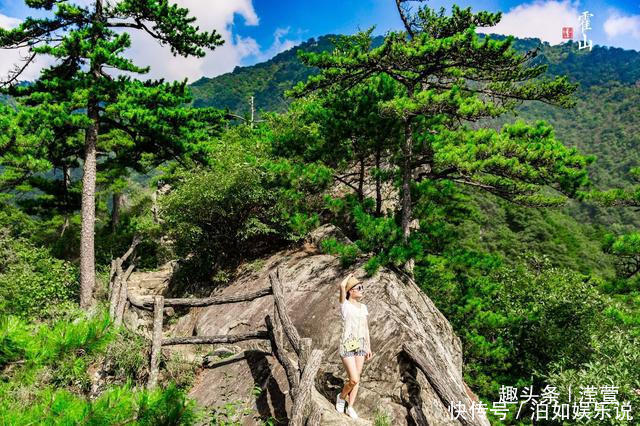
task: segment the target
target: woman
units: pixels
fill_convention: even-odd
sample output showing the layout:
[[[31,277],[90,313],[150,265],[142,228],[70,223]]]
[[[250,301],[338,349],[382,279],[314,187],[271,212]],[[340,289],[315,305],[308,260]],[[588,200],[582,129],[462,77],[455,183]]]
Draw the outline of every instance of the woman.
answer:
[[[364,290],[362,283],[350,274],[339,284],[341,312],[343,323],[343,328],[339,353],[348,375],[349,379],[336,399],[336,410],[341,413],[345,412],[345,403],[348,402],[346,413],[355,420],[358,416],[353,408],[359,385],[360,376],[365,358],[368,361],[373,355],[370,349],[370,345],[368,325],[368,308],[361,302]]]

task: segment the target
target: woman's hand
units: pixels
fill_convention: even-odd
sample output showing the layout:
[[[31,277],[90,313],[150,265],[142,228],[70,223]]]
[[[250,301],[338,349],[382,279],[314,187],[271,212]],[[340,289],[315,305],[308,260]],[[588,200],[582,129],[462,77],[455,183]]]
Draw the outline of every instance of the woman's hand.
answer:
[[[371,351],[368,351],[365,356],[365,360],[367,360],[367,361],[371,359],[373,355]]]
[[[353,274],[354,273],[350,273],[347,277],[340,282],[340,287],[342,288],[346,288],[346,283]]]

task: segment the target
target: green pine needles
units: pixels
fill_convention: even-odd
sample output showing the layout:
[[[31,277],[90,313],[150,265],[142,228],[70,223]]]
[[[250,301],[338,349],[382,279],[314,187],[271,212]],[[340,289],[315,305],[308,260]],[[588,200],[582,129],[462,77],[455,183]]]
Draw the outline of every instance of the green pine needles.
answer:
[[[107,425],[128,423],[142,425],[163,425],[192,424],[199,415],[192,400],[188,400],[184,391],[171,384],[150,392],[134,385],[128,376],[124,383],[116,383],[109,386],[95,398],[86,397],[91,390],[90,366],[109,356],[117,340],[130,339],[124,330],[114,329],[106,312],[90,317],[81,315],[72,322],[61,320],[51,325],[41,324],[36,326],[14,316],[0,316],[0,417],[3,425],[46,424],[76,424]],[[125,357],[119,352],[119,359],[111,360],[121,364]],[[134,345],[128,351],[140,351]]]
[[[130,169],[141,170],[177,157],[183,164],[201,157],[206,148],[198,147],[213,133],[218,132],[223,113],[212,109],[185,109],[191,98],[185,82],[166,83],[162,80],[137,81],[128,74],[145,74],[150,68],[137,66],[122,54],[131,45],[130,30],[143,31],[168,47],[174,55],[204,57],[206,49],[213,49],[223,43],[219,33],[199,31],[186,9],[164,0],[106,2],[97,0],[89,7],[52,0],[30,0],[25,3],[32,8],[53,11],[53,16],[41,18],[28,17],[14,29],[0,29],[0,47],[8,49],[28,48],[29,56],[25,63],[17,68],[2,85],[3,92],[17,98],[19,103],[15,126],[21,128],[6,142],[0,142],[0,146],[14,154],[2,160],[4,177],[0,181],[29,184],[28,188],[45,189],[45,193],[63,194],[58,210],[67,214],[80,207],[82,216],[80,236],[80,303],[83,308],[90,306],[95,285],[95,255],[94,246],[96,182],[100,180],[97,172],[102,172],[114,193],[120,192],[122,179]],[[42,70],[39,79],[29,84],[16,84],[22,72],[38,56],[53,56],[56,60],[54,64]],[[54,168],[62,172],[45,183],[35,178],[36,173]],[[81,185],[69,172],[80,165],[83,169]]]
[[[320,73],[295,86],[287,94],[325,108],[305,108],[310,122],[331,123],[329,138],[339,143],[314,148],[323,150],[321,160],[340,165],[342,160],[355,162],[362,178],[367,171],[380,177],[376,184],[376,208],[370,214],[381,216],[380,186],[391,181],[400,193],[397,222],[401,229],[400,253],[412,252],[418,242],[411,239],[416,203],[421,197],[420,182],[446,180],[459,186],[485,191],[523,206],[557,206],[578,195],[578,191],[589,184],[586,167],[595,159],[568,148],[555,138],[552,128],[543,122],[530,124],[520,121],[497,130],[473,128],[474,121],[494,118],[511,111],[524,101],[531,100],[562,107],[572,107],[575,103],[571,95],[577,87],[562,76],[551,79],[545,78],[546,65],[534,65],[537,49],[521,55],[512,48],[513,36],[500,41],[485,36],[482,40],[475,32],[476,28],[493,26],[500,20],[500,13],[477,12],[453,6],[450,17],[424,6],[411,16],[398,7],[406,30],[388,32],[380,46],[372,47],[372,28],[351,36],[339,36],[334,39],[335,50],[318,53],[299,51],[298,56],[304,64],[320,68]],[[361,204],[364,200],[361,178],[353,187]],[[416,253],[409,253],[405,262],[415,258]]]

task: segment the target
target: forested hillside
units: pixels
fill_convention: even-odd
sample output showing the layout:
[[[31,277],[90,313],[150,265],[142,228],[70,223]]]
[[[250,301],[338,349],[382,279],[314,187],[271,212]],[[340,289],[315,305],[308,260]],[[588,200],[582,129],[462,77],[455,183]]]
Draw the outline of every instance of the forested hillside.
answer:
[[[311,75],[316,74],[318,70],[301,63],[297,56],[297,50],[317,52],[334,49],[331,39],[337,35],[326,35],[317,38],[313,38],[275,56],[268,61],[245,67],[237,66],[233,72],[210,78],[204,77],[191,84],[194,95],[193,105],[198,106],[214,106],[218,108],[228,108],[235,113],[242,114],[249,112],[248,97],[255,96],[255,110],[284,112],[291,100],[284,97],[284,91]],[[609,83],[619,83],[625,86],[636,87],[640,78],[640,52],[604,46],[595,46],[592,52],[579,51],[570,43],[552,46],[535,38],[523,39],[515,38],[513,48],[522,52],[540,47],[540,53],[534,62],[549,64],[548,75],[567,74],[572,81],[580,82],[582,89]],[[380,46],[384,37],[378,36],[372,39],[372,46]],[[491,39],[505,39],[502,35],[491,34]]]
[[[640,164],[640,52],[597,45],[591,52],[579,51],[570,43],[552,46],[537,39],[516,39],[513,48],[522,52],[539,48],[539,55],[531,62],[548,65],[547,76],[567,75],[571,81],[581,84],[576,93],[577,105],[570,109],[554,107],[538,102],[527,103],[517,108],[518,115],[508,114],[496,120],[481,120],[479,126],[497,127],[518,117],[528,120],[544,119],[552,125],[557,136],[567,146],[578,148],[582,153],[595,155],[598,159],[590,168],[590,176],[595,186],[602,189],[620,188],[631,183],[630,168]],[[332,49],[331,39],[336,35],[328,35],[309,40],[262,63],[247,67],[237,67],[233,72],[212,78],[202,78],[191,85],[194,96],[193,105],[225,108],[248,119],[250,111],[249,97],[253,96],[258,120],[261,111],[285,111],[292,99],[284,97],[284,91],[318,72],[316,68],[303,65],[295,54],[299,50],[318,52]],[[632,211],[603,209],[597,206],[580,206],[572,203],[564,211],[579,221],[612,226],[619,231],[632,229],[640,224],[640,217]],[[379,46],[384,38],[378,36],[372,40],[372,46]],[[492,34],[492,38],[504,40],[504,36]]]

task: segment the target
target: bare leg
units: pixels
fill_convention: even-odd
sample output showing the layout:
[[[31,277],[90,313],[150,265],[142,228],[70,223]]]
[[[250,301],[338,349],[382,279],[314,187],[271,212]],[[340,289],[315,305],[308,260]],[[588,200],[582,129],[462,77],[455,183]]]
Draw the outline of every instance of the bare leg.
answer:
[[[348,402],[349,406],[353,406],[353,405],[355,401],[359,386],[359,379],[358,381],[349,394],[349,398]],[[364,362],[364,356],[357,356],[359,355],[355,356],[355,360],[358,377],[360,377],[362,370]]]
[[[356,361],[354,356],[347,357],[342,357],[342,361],[344,365],[348,375],[348,381],[344,386],[340,394],[341,398],[346,399],[349,394],[352,390],[357,384],[359,380],[359,374],[357,368]]]

